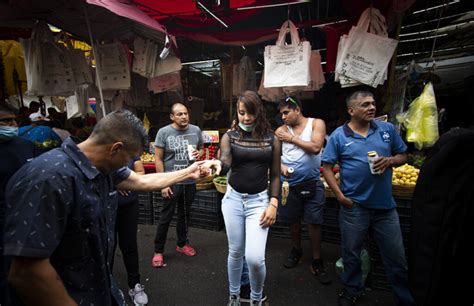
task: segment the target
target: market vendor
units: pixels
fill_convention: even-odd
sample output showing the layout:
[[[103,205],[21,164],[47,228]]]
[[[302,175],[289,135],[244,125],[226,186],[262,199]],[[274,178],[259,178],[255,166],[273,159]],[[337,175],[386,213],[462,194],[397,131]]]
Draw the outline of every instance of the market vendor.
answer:
[[[355,305],[363,290],[360,254],[367,234],[369,230],[379,247],[388,279],[393,288],[398,305],[413,305],[413,298],[408,287],[407,272],[407,266],[396,204],[392,196],[392,167],[404,164],[407,158],[405,152],[407,147],[391,123],[374,121],[376,110],[376,103],[372,93],[365,91],[356,91],[347,98],[347,109],[351,118],[349,122],[337,128],[331,135],[322,155],[324,177],[340,203],[339,222],[341,234],[344,271],[341,276],[344,290],[339,297],[339,305]],[[369,151],[376,151],[379,156],[374,163],[372,172],[369,165],[368,158]],[[340,177],[341,187],[337,184],[332,168],[337,162],[340,166]]]
[[[106,306],[115,305],[125,305],[124,297],[119,290],[110,268],[110,260],[113,255],[115,218],[117,209],[117,188],[134,191],[151,191],[160,189],[186,179],[194,179],[209,174],[209,161],[196,162],[184,169],[174,172],[139,175],[124,166],[143,150],[147,138],[142,122],[129,111],[117,111],[109,114],[96,125],[90,137],[78,145],[69,137],[62,146],[43,154],[21,168],[9,181],[6,198],[8,207],[5,226],[5,254],[14,256],[9,276],[9,280],[25,305],[47,306],[58,305],[64,306],[81,304]],[[216,165],[216,172],[221,169]]]

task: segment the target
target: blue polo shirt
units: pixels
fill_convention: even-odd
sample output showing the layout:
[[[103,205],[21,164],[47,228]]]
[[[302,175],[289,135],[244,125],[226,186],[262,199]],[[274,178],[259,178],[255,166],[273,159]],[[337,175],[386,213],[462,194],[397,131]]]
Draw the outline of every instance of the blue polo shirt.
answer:
[[[20,168],[9,181],[6,195],[7,211],[5,225],[5,242],[4,255],[40,258],[49,258],[69,294],[78,304],[108,306],[126,304],[111,271],[110,263],[114,253],[115,219],[117,208],[117,193],[115,186],[129,177],[131,170],[125,167],[107,175],[102,174],[79,149],[70,137],[63,142],[62,147],[54,149],[37,157]]]
[[[389,209],[396,206],[395,202],[392,196],[392,168],[387,168],[381,175],[373,175],[370,171],[367,156],[368,151],[376,151],[379,156],[392,156],[406,151],[407,147],[391,123],[372,121],[367,137],[362,136],[353,132],[350,128],[347,123],[342,126],[337,128],[331,135],[322,155],[322,161],[331,164],[339,163],[340,169],[340,186],[341,190],[345,196],[351,199],[356,203],[367,208],[376,209]]]

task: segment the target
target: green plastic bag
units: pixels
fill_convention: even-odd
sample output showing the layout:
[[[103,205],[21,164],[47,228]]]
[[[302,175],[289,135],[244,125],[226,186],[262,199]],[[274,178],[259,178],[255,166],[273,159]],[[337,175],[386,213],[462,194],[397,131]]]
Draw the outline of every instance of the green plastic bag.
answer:
[[[407,130],[406,138],[408,142],[413,142],[416,148],[420,150],[420,149],[433,146],[439,137],[438,126],[438,115],[434,90],[431,82],[425,85],[422,94],[414,100],[410,105],[408,111],[397,115],[396,117],[398,121],[404,125]]]
[[[365,282],[370,271],[370,262],[369,255],[366,249],[362,249],[360,257],[361,257],[361,262],[362,268],[361,266],[362,272],[362,284],[365,284]],[[344,270],[344,267],[342,258],[339,258],[336,262],[335,266],[336,268],[336,272],[339,276]]]

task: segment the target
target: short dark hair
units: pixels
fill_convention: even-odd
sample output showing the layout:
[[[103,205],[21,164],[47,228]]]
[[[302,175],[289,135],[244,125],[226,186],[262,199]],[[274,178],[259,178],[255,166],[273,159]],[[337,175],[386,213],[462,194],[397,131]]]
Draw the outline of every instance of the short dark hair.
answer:
[[[280,101],[277,108],[279,110],[284,107],[287,107],[294,110],[298,108],[302,111],[302,107],[301,103],[298,99],[293,96],[289,96],[284,99]]]
[[[374,97],[374,95],[372,92],[365,90],[358,90],[349,95],[346,99],[346,104],[347,108],[351,107],[353,103],[353,101],[357,100],[360,98],[370,97]]]
[[[119,141],[123,142],[128,151],[144,149],[148,142],[148,137],[144,128],[141,120],[137,118],[134,114],[127,110],[118,110],[108,114],[97,123],[92,132],[91,136],[99,143],[104,144],[108,144]]]

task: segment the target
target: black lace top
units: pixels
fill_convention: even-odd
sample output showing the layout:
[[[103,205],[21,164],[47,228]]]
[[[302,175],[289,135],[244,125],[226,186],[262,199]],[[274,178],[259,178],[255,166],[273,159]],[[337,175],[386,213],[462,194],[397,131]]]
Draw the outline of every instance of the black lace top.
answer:
[[[228,182],[235,190],[241,193],[255,194],[263,191],[268,188],[268,180],[270,180],[269,196],[278,198],[280,190],[280,174],[281,142],[270,132],[262,139],[256,139],[252,138],[251,133],[243,132],[243,136],[241,139],[239,131],[234,130],[226,133],[222,138],[220,146],[221,154],[220,160],[223,164],[222,174],[225,175],[230,168],[231,172]]]

